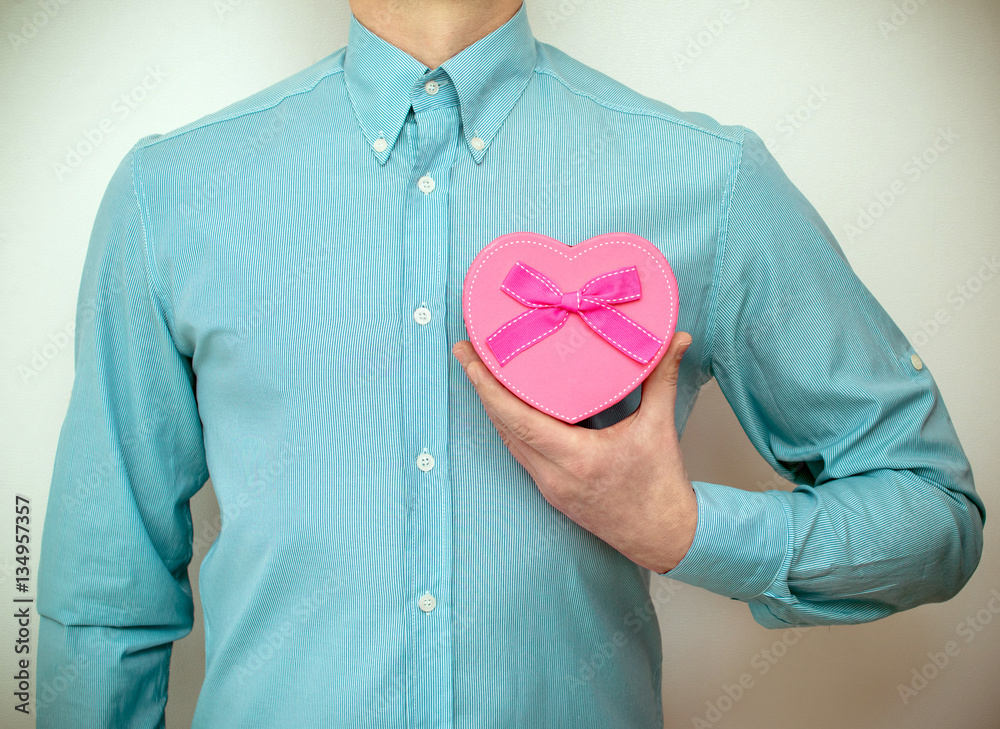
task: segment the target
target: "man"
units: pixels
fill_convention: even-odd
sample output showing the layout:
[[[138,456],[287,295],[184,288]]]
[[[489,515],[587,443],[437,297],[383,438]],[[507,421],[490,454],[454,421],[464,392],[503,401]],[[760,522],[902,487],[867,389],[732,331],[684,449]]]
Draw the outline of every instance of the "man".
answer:
[[[298,74],[176,131],[139,140],[113,175],[96,219],[81,282],[74,390],[58,446],[40,564],[39,727],[160,727],[172,644],[192,629],[190,499],[211,476],[223,524],[200,569],[206,641],[206,672],[193,727],[661,727],[661,643],[649,586],[651,570],[747,603],[753,619],[766,627],[864,622],[956,595],[979,564],[985,509],[931,372],[850,267],[828,228],[751,131],[648,99],[533,38],[521,0],[353,0],[348,45]],[[662,249],[679,281],[681,318],[669,351],[648,379],[624,400],[573,427],[532,408],[498,385],[467,342],[461,307],[462,280],[474,256],[495,237],[523,229],[573,244],[610,230],[638,233]],[[796,490],[756,492],[688,479],[677,443],[700,386],[714,376],[757,450]]]

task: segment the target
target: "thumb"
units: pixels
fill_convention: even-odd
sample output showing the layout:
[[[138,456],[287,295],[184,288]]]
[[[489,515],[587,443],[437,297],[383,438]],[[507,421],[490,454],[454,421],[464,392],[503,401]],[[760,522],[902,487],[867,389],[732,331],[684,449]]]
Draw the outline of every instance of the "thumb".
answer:
[[[642,383],[640,410],[643,414],[643,418],[660,422],[664,424],[674,425],[674,411],[679,370],[682,357],[694,339],[688,332],[679,331],[674,333],[667,350],[655,368]]]

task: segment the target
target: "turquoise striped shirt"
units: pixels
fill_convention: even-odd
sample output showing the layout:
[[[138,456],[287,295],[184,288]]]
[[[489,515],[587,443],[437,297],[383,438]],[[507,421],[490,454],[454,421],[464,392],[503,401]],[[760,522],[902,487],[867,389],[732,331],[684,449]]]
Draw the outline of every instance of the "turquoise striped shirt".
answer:
[[[37,711],[39,728],[162,727],[171,644],[192,630],[194,604],[187,570],[195,543],[215,537],[199,571],[206,644],[205,676],[194,728],[661,727],[661,642],[649,572],[552,508],[504,445],[450,349],[466,335],[460,302],[464,275],[477,251],[501,234],[528,229],[574,244],[600,233],[626,230],[652,241],[670,261],[680,288],[679,328],[694,335],[680,372],[675,424],[682,433],[700,387],[714,377],[757,451],[797,489],[757,491],[695,481],[699,513],[694,543],[669,577],[746,603],[754,621],[769,628],[869,621],[957,594],[976,568],[982,551],[983,502],[931,371],[851,268],[827,225],[788,180],[755,132],[647,98],[534,38],[523,5],[504,25],[432,70],[351,19],[348,45],[283,81],[181,128],[139,139],[112,176],[93,226],[78,297],[74,386],[57,448],[40,559]],[[210,477],[221,508],[221,531],[192,522],[188,501]],[[604,428],[636,410],[642,387],[580,426]]]

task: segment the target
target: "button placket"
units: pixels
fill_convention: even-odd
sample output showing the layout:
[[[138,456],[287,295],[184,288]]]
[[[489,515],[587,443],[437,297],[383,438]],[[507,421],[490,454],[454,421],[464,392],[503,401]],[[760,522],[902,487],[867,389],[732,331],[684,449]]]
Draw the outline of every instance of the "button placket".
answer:
[[[408,456],[403,476],[406,499],[406,551],[411,557],[407,564],[410,640],[411,651],[407,656],[413,695],[432,698],[412,706],[413,726],[450,725],[453,709],[452,632],[451,598],[453,538],[452,507],[447,458],[450,355],[444,305],[447,289],[449,242],[448,185],[459,142],[460,117],[454,86],[439,81],[435,92],[427,81],[415,84],[412,95],[413,114],[408,123],[408,135],[416,140],[403,215],[403,301],[408,302],[403,314],[413,321],[403,327],[401,347],[405,361],[402,371],[403,445]]]

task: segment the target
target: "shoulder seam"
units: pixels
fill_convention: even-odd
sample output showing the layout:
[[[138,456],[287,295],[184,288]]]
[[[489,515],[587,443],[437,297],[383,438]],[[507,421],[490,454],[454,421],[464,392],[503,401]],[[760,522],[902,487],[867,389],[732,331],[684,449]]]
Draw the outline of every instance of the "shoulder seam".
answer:
[[[160,315],[164,320],[176,348],[176,340],[171,311],[169,314],[159,283],[147,218],[147,208],[144,191],[137,173],[138,157],[142,147],[137,145],[129,154],[130,171],[135,199],[138,207],[140,228],[147,281],[148,292]]]
[[[136,143],[142,148],[150,147],[162,142],[178,138],[188,133],[207,128],[215,124],[234,120],[248,115],[270,110],[291,97],[312,91],[322,81],[330,77],[343,72],[343,66],[325,72],[308,87],[302,87],[284,94],[270,105],[257,107],[216,119],[188,128],[182,128],[154,138],[150,136]]]
[[[555,71],[535,66],[535,73],[547,75],[555,79],[572,93],[587,98],[608,109],[636,116],[645,116],[658,119],[694,130],[717,138],[730,143],[736,143],[737,140],[722,135],[682,119],[664,114],[627,107],[600,99],[593,95],[574,86]],[[742,135],[739,141],[742,143]]]
[[[728,247],[728,237],[732,203],[736,186],[742,171],[744,149],[747,129],[743,126],[739,126],[741,133],[739,139],[739,150],[735,167],[725,191],[725,208],[719,222],[718,240],[709,299],[709,305],[708,320],[706,324],[706,339],[703,351],[701,366],[702,371],[714,376],[713,368],[714,358],[714,341],[722,267]]]

